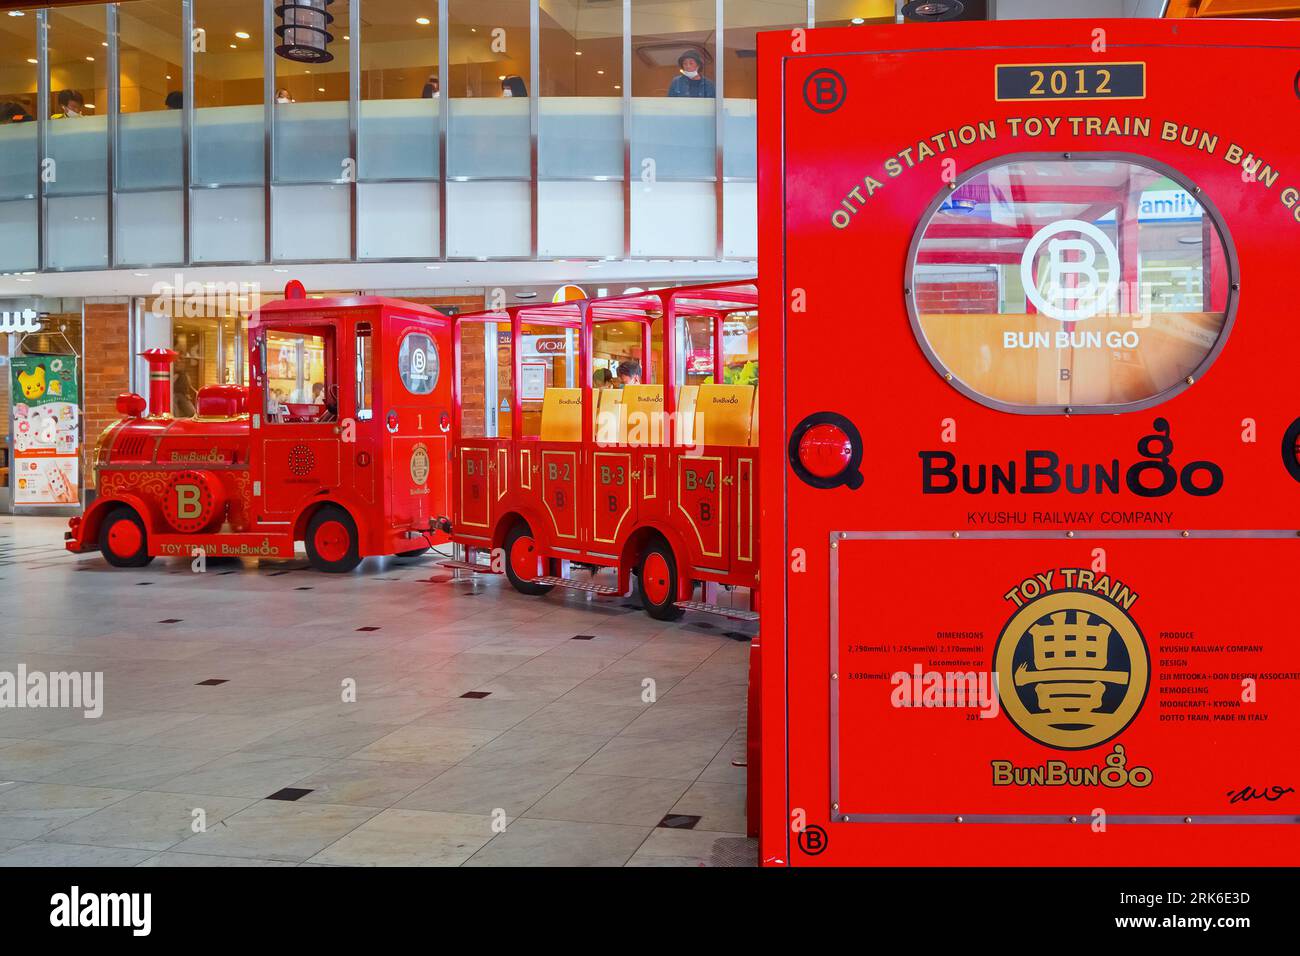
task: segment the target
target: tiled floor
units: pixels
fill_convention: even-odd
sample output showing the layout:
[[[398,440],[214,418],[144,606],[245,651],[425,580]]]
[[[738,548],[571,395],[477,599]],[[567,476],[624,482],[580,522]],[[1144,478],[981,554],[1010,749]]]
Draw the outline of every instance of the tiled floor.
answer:
[[[295,564],[212,563],[196,575],[185,561],[158,560],[143,570],[114,570],[96,555],[74,556],[62,551],[62,519],[0,517],[0,670],[103,672],[104,716],[87,720],[79,710],[0,708],[0,864],[23,865],[732,865],[756,856],[744,833],[743,713],[749,644],[729,622],[694,614],[667,626],[618,601],[559,591],[541,599],[516,595],[499,576],[452,582],[433,554],[417,561],[369,560],[354,576],[325,576]],[[666,816],[694,828],[661,827]]]

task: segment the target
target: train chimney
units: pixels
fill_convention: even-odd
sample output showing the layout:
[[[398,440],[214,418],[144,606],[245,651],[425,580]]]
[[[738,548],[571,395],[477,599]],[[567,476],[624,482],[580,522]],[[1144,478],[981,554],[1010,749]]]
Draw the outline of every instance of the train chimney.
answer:
[[[169,417],[171,413],[171,380],[170,367],[179,355],[176,351],[166,348],[152,348],[139,353],[149,366],[149,414],[153,417]]]

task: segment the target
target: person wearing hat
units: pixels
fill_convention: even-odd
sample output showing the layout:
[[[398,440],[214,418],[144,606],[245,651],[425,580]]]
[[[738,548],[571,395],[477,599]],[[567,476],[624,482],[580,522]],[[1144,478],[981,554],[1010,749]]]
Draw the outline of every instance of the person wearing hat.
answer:
[[[667,95],[671,97],[698,97],[711,98],[716,95],[714,83],[701,73],[702,55],[696,50],[691,49],[682,53],[678,60],[680,73],[670,84]]]

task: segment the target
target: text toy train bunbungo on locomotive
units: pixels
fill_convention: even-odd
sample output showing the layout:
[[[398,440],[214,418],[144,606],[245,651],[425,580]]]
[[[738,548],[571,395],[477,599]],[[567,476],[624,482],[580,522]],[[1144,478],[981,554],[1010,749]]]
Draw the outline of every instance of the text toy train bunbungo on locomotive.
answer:
[[[450,319],[425,306],[381,297],[308,298],[297,281],[288,284],[284,300],[261,306],[248,319],[250,385],[209,385],[198,389],[195,416],[184,418],[171,414],[171,349],[151,349],[142,354],[150,368],[150,402],[134,392],[119,396],[116,407],[122,416],[100,435],[94,451],[97,496],[64,536],[68,551],[99,551],[115,567],[143,566],[156,556],[290,558],[301,540],[314,568],[334,572],[351,571],[365,555],[417,555],[444,538],[452,377],[442,363],[450,356]]]

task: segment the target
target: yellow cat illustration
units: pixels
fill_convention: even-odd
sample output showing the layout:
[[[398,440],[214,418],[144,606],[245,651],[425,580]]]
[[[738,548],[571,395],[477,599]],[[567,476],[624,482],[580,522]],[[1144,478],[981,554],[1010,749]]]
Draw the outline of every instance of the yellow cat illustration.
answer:
[[[27,400],[34,400],[43,396],[46,392],[46,381],[45,370],[43,366],[37,366],[30,372],[19,371],[18,377],[23,395]]]

